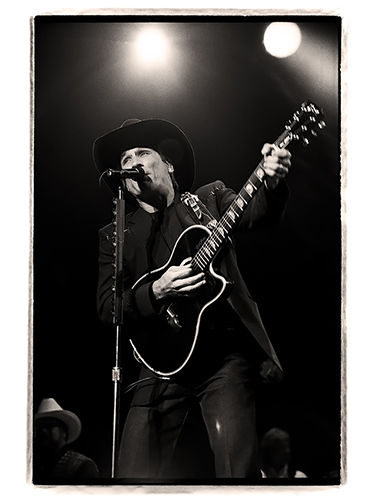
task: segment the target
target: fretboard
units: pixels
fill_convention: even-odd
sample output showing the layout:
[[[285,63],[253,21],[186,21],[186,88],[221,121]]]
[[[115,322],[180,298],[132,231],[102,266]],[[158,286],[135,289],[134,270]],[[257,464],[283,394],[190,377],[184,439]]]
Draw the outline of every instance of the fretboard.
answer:
[[[247,207],[265,180],[266,176],[264,168],[264,158],[258,165],[238,194],[236,196],[222,217],[217,223],[211,233],[201,246],[191,262],[193,269],[202,271],[206,270],[220,249],[224,242],[234,229],[240,220],[244,211]],[[285,131],[274,143],[274,145],[284,149],[292,140],[289,131]]]

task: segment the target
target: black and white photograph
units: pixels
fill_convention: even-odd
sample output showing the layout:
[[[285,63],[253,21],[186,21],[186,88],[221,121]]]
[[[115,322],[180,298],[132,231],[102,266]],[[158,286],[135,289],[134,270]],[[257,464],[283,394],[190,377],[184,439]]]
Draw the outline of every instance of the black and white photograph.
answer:
[[[32,70],[32,318],[29,353],[31,482],[36,487],[63,485],[296,486],[339,486],[345,481],[346,445],[346,343],[343,321],[343,281],[342,156],[342,17],[336,15],[167,15],[137,13],[132,15],[36,15],[31,22]]]

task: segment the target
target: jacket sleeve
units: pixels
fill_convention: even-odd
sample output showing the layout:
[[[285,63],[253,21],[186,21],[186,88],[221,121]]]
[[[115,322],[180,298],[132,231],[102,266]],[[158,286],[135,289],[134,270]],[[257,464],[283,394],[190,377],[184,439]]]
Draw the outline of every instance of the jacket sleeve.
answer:
[[[288,186],[283,179],[274,190],[268,190],[263,184],[246,209],[236,229],[238,231],[246,231],[252,228],[266,225],[275,224],[281,221],[284,213],[287,201],[290,195]],[[201,200],[214,215],[222,216],[235,198],[237,194],[231,189],[226,187],[222,181],[218,180],[199,189],[195,192]]]
[[[99,271],[97,293],[97,311],[100,319],[107,324],[113,324],[114,300],[114,293],[113,289],[114,283],[113,273],[114,251],[114,247],[112,241],[112,235],[113,227],[111,225],[99,230]],[[135,292],[132,288],[133,282],[125,262],[124,261],[123,272],[123,314],[129,318],[146,317],[157,314],[158,310],[157,304],[151,289],[152,283],[147,283],[138,287]]]

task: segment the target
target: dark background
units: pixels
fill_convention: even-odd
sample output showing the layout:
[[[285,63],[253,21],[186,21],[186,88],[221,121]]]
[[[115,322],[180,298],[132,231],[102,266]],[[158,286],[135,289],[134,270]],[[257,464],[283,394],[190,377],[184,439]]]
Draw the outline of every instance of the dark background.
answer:
[[[219,178],[238,191],[260,160],[263,142],[273,142],[304,100],[314,101],[325,110],[327,126],[307,148],[292,143],[293,168],[287,179],[292,194],[282,226],[236,238],[240,265],[287,376],[283,385],[263,387],[258,394],[258,435],[275,425],[291,432],[294,458],[299,469],[304,471],[311,481],[324,482],[324,477],[340,467],[341,383],[341,277],[340,162],[340,18],[327,16],[277,18],[255,17],[157,17],[47,16],[34,19],[35,89],[34,137],[33,384],[34,412],[43,398],[52,397],[65,409],[75,412],[82,419],[83,431],[74,448],[94,459],[105,477],[110,476],[113,398],[112,368],[115,363],[115,331],[101,326],[95,308],[98,249],[97,230],[112,220],[112,194],[105,186],[100,187],[91,154],[93,141],[129,118],[166,118],[181,127],[194,145],[198,168],[195,187]],[[160,25],[174,46],[170,62],[162,68],[142,69],[135,64],[133,40],[139,29],[152,21]],[[297,22],[303,35],[300,50],[288,59],[277,59],[266,53],[262,41],[266,26],[277,19]],[[128,348],[123,356],[124,386],[136,379],[138,367]],[[122,397],[122,420],[131,396]]]

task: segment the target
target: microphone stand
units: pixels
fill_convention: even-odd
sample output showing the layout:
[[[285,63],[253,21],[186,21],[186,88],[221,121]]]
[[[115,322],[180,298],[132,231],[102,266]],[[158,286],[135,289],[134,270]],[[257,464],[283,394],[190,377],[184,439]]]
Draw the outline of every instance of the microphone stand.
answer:
[[[111,476],[114,479],[117,460],[117,454],[119,438],[120,398],[120,388],[122,380],[121,355],[121,339],[123,319],[123,255],[124,241],[125,219],[125,206],[124,193],[121,185],[118,189],[118,199],[114,199],[115,208],[114,209],[115,218],[114,222],[115,226],[113,243],[115,259],[114,264],[114,284],[113,288],[114,294],[114,311],[113,322],[116,330],[115,365],[112,370],[112,380],[114,384],[113,430],[112,439],[112,453]]]

